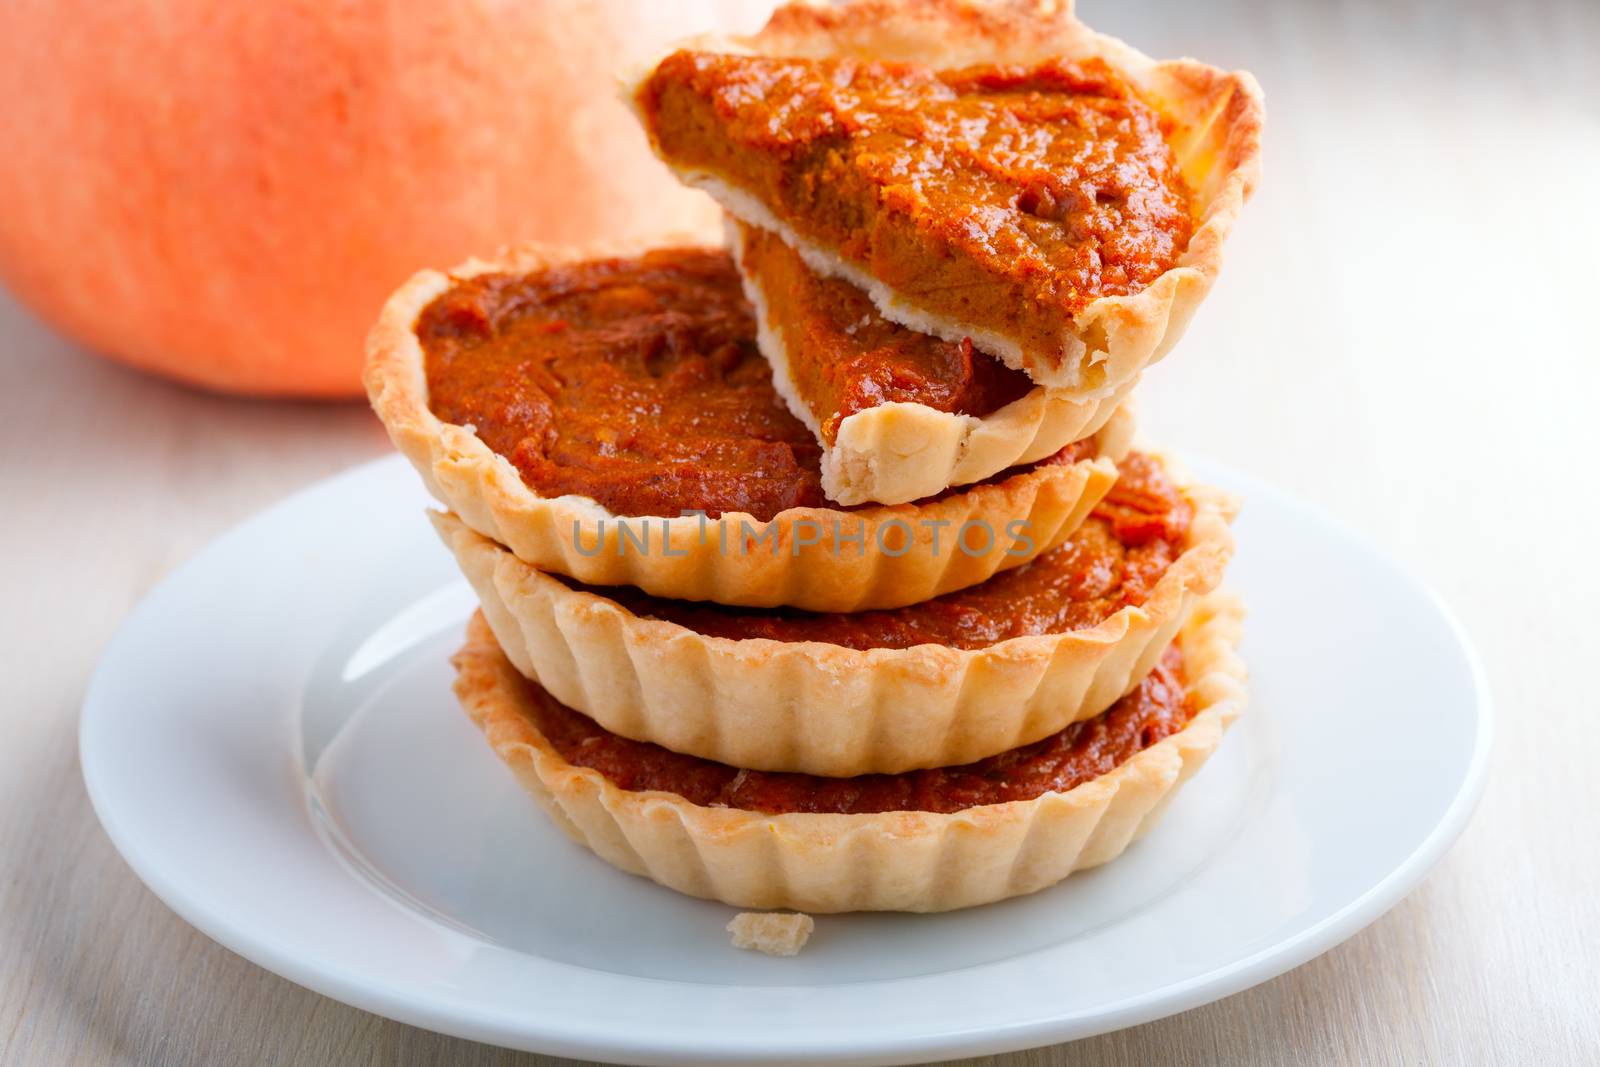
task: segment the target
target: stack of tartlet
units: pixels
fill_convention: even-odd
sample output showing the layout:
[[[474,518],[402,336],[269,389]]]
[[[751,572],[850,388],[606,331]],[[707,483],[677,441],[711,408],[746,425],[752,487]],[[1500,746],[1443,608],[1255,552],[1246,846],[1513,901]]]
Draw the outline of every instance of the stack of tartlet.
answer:
[[[412,279],[392,297],[370,339],[367,383],[376,411],[447,511],[432,518],[483,604],[456,659],[458,695],[489,741],[563,830],[611,863],[683,892],[753,908],[943,910],[1031,892],[1121,853],[1212,751],[1244,702],[1237,602],[1217,591],[1232,549],[1229,498],[1187,479],[1170,456],[1136,443],[1126,400],[1141,372],[1170,349],[1218,270],[1221,244],[1255,177],[1262,109],[1254,79],[1187,60],[1158,63],[1087,29],[1053,3],[863,0],[839,6],[789,5],[752,39],[692,41],[641,72],[628,95],[664,163],[729,211],[727,249],[682,244],[573,250],[529,246]]]

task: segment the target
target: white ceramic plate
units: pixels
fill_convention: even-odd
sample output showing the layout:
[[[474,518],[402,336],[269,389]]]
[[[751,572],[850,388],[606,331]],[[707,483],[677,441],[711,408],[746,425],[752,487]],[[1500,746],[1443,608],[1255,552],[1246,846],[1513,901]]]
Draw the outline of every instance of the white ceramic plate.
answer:
[[[448,663],[473,598],[419,512],[427,504],[414,474],[396,456],[308,488],[221,538],[146,598],[108,649],[87,694],[81,728],[82,771],[103,826],[137,874],[184,919],[248,959],[325,995],[412,1024],[507,1046],[624,1062],[903,1062],[1009,1050],[1086,1036],[1184,1010],[1256,984],[1323,952],[1376,918],[1418,882],[1462,829],[1482,786],[1489,742],[1489,707],[1480,670],[1459,629],[1428,591],[1361,541],[1272,489],[1202,465],[1200,474],[1245,496],[1230,584],[1252,608],[1243,650],[1252,670],[1252,707],[1157,829],[1118,861],[1031,897],[948,916],[824,916],[803,956],[777,960],[731,949],[723,928],[733,909],[689,899],[613,870],[560,835],[515,784],[453,700]]]

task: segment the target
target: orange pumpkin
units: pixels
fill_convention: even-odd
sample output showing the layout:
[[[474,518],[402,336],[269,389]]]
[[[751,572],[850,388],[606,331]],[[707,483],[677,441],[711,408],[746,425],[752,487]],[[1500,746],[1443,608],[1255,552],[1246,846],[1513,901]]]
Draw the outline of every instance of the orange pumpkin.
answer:
[[[650,156],[643,136],[616,96],[615,70],[682,34],[715,29],[750,30],[761,23],[771,0],[347,0],[13,0],[0,6],[0,279],[38,314],[84,345],[120,360],[209,388],[246,393],[336,397],[358,394],[363,335],[387,293],[412,272],[525,238],[572,243],[676,230],[712,230],[717,214],[703,195],[680,188]]]

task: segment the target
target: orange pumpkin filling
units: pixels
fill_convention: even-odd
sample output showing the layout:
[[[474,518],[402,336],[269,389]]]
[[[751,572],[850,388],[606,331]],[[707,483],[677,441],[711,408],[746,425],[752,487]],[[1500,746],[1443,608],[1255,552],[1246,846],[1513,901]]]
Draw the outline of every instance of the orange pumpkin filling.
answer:
[[[472,427],[487,446],[513,463],[527,484],[544,498],[572,494],[592,498],[615,514],[676,516],[686,511],[745,512],[764,522],[786,508],[830,506],[821,489],[820,448],[811,432],[789,412],[772,387],[770,368],[756,349],[754,321],[730,257],[717,249],[668,249],[630,259],[598,260],[556,266],[528,275],[492,274],[458,280],[424,309],[414,327],[423,350],[430,410],[444,422]],[[958,368],[929,363],[899,378],[897,397],[944,404],[962,390]],[[1082,441],[1044,462],[1071,462],[1093,451]]]
[[[799,59],[678,51],[661,62],[639,89],[637,102],[657,151],[673,166],[714,176],[762,205],[778,222],[865,272],[927,311],[1013,338],[1029,350],[1056,351],[1072,318],[1096,298],[1137,293],[1178,262],[1191,234],[1190,196],[1163,132],[1163,120],[1102,60],[936,70],[920,64],[859,61],[851,58]]]
[[[816,420],[824,442],[833,443],[839,423],[852,414],[889,402],[913,402],[945,412],[985,416],[1029,393],[1034,386],[1028,377],[975,350],[969,338],[953,343],[884,320],[866,294],[848,282],[817,276],[794,250],[775,234],[738,224],[741,268],[760,287],[771,326],[780,338],[796,393]]]
[[[580,713],[563,706],[533,682],[517,679],[526,690],[534,724],[568,763],[596,770],[624,791],[668,791],[698,805],[727,807],[767,813],[827,813],[860,814],[894,811],[954,812],[977,806],[1033,799],[1047,792],[1062,792],[1107,773],[1140,751],[1185,728],[1195,711],[1186,691],[1181,650],[1172,645],[1140,685],[1099,716],[1070,725],[1050,737],[971,764],[898,773],[832,778],[804,774],[745,770],[615,735]]]

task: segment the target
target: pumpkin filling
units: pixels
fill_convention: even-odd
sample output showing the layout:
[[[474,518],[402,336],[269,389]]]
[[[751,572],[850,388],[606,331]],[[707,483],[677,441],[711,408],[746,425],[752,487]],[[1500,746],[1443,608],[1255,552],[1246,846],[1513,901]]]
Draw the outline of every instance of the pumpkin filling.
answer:
[[[862,410],[892,402],[913,402],[941,411],[982,417],[1028,394],[1035,387],[1028,377],[975,350],[969,338],[953,343],[885,320],[864,292],[847,282],[816,275],[793,249],[774,233],[734,222],[738,231],[740,267],[762,295],[770,327],[778,337],[795,391],[818,425],[822,440],[832,445],[840,421]]]
[[[1178,262],[1191,235],[1190,197],[1158,115],[1102,60],[936,70],[920,64],[859,61],[851,58],[799,59],[678,51],[661,62],[638,90],[638,105],[657,152],[672,166],[711,175],[754,200],[798,235],[868,274],[917,307],[1014,340],[1027,351],[1058,352],[1071,319],[1096,298],[1137,293]]]
[[[1019,567],[1002,572],[977,585],[903,608],[840,614],[809,612],[787,608],[757,609],[658,598],[627,587],[596,589],[553,575],[570,586],[601,594],[638,616],[662,619],[711,637],[823,642],[858,649],[905,648],[928,643],[973,650],[1017,637],[1060,633],[1092,627],[1124,607],[1142,605],[1163,573],[1183,551],[1194,510],[1157,459],[1135,451],[1119,463],[1119,480],[1069,541]],[[982,550],[982,532],[950,530],[943,551],[969,550]]]
[[[552,266],[531,274],[489,274],[458,280],[422,311],[414,328],[423,351],[430,410],[445,423],[472,427],[486,446],[511,462],[531,489],[547,498],[571,494],[592,498],[618,516],[676,516],[688,511],[749,513],[762,522],[791,507],[832,507],[821,489],[820,446],[773,389],[770,369],[756,347],[754,319],[730,256],[722,250],[685,248],[654,251],[632,259],[599,260]],[[928,364],[899,394],[905,399],[949,396],[940,368]],[[1079,442],[1040,463],[1073,462],[1093,453],[1092,442]],[[1015,469],[997,474],[991,482],[1015,475]]]
[[[1173,644],[1140,685],[1099,716],[1072,724],[1044,739],[971,764],[898,773],[831,778],[805,774],[745,770],[615,735],[584,715],[561,704],[534,683],[518,677],[533,723],[566,762],[597,771],[618,787],[631,792],[665,791],[701,806],[727,807],[772,814],[797,813],[863,814],[896,811],[955,812],[984,805],[1030,800],[1049,792],[1063,792],[1108,773],[1140,751],[1185,728],[1196,711],[1186,689],[1181,650]]]

